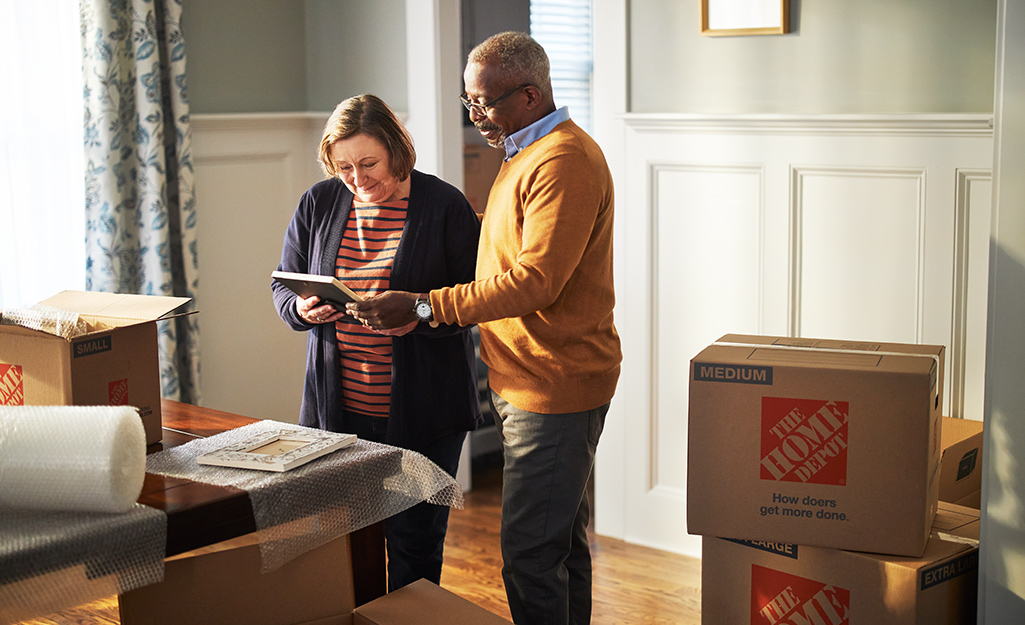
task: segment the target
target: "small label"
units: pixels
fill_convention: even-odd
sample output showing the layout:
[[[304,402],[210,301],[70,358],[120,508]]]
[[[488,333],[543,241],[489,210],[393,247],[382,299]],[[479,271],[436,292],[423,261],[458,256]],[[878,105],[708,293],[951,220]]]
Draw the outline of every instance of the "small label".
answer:
[[[128,379],[122,379],[113,381],[108,384],[109,400],[109,405],[114,406],[128,405]]]
[[[955,578],[978,570],[979,550],[973,550],[968,553],[955,559],[924,570],[920,573],[920,589],[924,590]]]
[[[752,564],[751,609],[751,625],[780,625],[789,624],[842,625],[849,622],[850,610],[850,592],[846,589]]]
[[[74,344],[73,349],[74,358],[93,355],[99,353],[110,351],[112,348],[112,341],[110,335],[100,337],[81,341]]]
[[[728,364],[702,363],[694,362],[694,379],[698,381],[721,382],[766,385],[772,385],[773,367]]]
[[[762,541],[758,541],[739,539],[728,539],[722,539],[740,545],[760,550],[796,560],[798,557],[798,545],[789,543]]]
[[[0,405],[24,405],[24,378],[22,366],[10,364],[0,364]]]

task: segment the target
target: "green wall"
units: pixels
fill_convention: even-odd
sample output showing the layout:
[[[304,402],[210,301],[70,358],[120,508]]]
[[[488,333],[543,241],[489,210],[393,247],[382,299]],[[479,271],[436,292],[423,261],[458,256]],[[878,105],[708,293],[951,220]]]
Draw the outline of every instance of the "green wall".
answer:
[[[791,34],[766,36],[710,37],[700,35],[700,2],[696,0],[645,0],[630,2],[630,110],[639,113],[780,113],[813,114],[905,113],[976,113],[992,111],[997,0],[791,0]]]
[[[398,111],[407,109],[406,90],[405,0],[183,0],[183,29],[186,42],[190,108],[193,114],[329,111],[343,98],[367,91],[379,95]]]

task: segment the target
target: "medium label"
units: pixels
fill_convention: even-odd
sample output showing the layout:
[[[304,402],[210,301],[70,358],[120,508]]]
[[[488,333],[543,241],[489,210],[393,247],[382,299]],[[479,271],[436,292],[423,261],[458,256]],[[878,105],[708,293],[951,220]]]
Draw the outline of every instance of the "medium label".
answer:
[[[694,377],[696,381],[722,382],[764,385],[772,385],[773,367],[727,364],[703,363],[694,362]]]

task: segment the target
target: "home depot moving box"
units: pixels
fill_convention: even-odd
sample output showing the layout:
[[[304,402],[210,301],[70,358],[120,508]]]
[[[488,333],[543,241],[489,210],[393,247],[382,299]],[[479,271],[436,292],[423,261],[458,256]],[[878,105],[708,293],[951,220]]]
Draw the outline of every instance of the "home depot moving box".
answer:
[[[880,555],[779,543],[739,541],[704,536],[702,558],[702,625],[768,625],[802,623],[821,625],[974,625],[976,618],[979,522],[979,511],[941,502],[926,550],[919,558]]]
[[[944,349],[940,346],[846,342],[728,334],[695,356],[691,364],[688,447],[687,530],[692,534],[782,542],[911,556],[922,555],[936,509],[940,450],[940,404]]]
[[[70,339],[14,325],[0,325],[0,405],[129,405],[138,408],[145,428],[147,445],[161,440],[160,388],[156,321],[168,318],[191,300],[187,298],[116,294],[95,292],[65,291],[39,303],[45,305],[79,314],[86,326],[86,333]]]
[[[426,580],[422,579],[354,609],[354,625],[510,625],[510,622]]]
[[[939,500],[958,504],[977,509],[981,508],[981,469],[983,438],[983,422],[966,419],[943,417],[941,443],[942,449],[939,494]]]
[[[255,534],[249,535],[169,558],[165,563],[164,581],[121,594],[119,598],[120,622],[124,625],[242,624],[249,625],[351,625],[355,602],[349,536],[343,536],[313,550],[300,555],[273,571],[262,573],[260,547]]]

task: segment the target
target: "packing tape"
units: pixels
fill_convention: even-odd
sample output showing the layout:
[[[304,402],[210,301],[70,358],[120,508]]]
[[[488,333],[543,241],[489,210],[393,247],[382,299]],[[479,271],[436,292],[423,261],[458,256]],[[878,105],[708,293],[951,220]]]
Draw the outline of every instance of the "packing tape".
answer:
[[[856,355],[865,355],[910,357],[927,357],[932,358],[938,370],[940,363],[939,356],[936,354],[863,350],[823,347],[793,346],[789,345],[724,342],[716,342],[712,344],[716,346],[739,347],[758,349],[773,349],[791,351],[803,351],[823,353],[834,353]]]
[[[13,508],[43,510],[123,513],[132,508],[140,494],[145,476],[146,458],[145,432],[137,410],[127,406],[0,406],[0,508]]]

